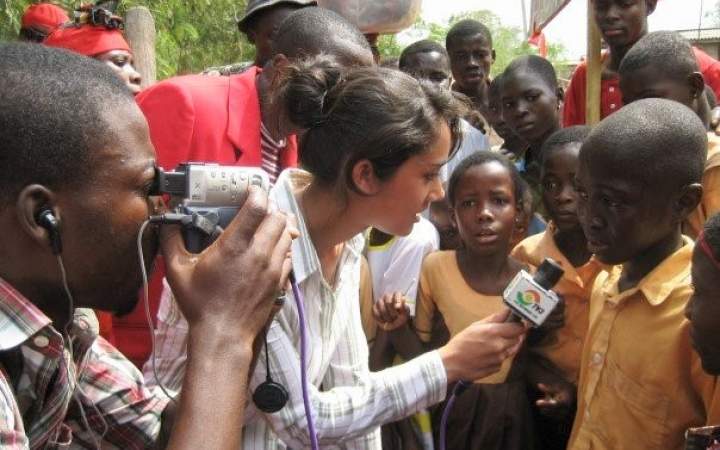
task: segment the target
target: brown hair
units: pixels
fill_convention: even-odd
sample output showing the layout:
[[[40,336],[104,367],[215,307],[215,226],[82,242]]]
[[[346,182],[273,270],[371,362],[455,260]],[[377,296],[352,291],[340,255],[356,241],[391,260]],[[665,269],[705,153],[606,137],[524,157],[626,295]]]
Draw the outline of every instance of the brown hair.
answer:
[[[300,165],[313,174],[317,181],[327,185],[357,190],[351,179],[352,168],[359,161],[365,159],[370,161],[377,177],[382,180],[390,178],[403,163],[412,156],[426,151],[439,135],[438,123],[443,120],[451,129],[453,150],[457,147],[461,134],[459,122],[462,109],[448,90],[443,90],[428,82],[419,81],[399,71],[377,67],[365,68],[345,68],[328,56],[320,56],[300,61],[286,68],[274,87],[274,101],[292,123],[304,130],[300,140]]]

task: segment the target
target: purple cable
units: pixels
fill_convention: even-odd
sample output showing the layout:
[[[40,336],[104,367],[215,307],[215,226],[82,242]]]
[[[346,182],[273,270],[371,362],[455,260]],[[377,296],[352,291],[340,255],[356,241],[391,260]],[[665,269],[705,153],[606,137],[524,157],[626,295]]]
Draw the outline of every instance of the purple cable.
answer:
[[[289,277],[294,297],[297,305],[301,335],[300,361],[301,365],[301,378],[303,399],[305,412],[307,419],[311,445],[312,450],[319,450],[319,445],[314,423],[309,396],[309,392],[307,376],[307,335],[304,306],[304,299],[295,279],[294,274],[291,272]]]
[[[470,383],[465,381],[459,381],[455,386],[451,395],[444,409],[441,420],[440,429],[439,444],[440,450],[446,450],[447,422],[451,411],[458,396],[462,394],[470,385]]]

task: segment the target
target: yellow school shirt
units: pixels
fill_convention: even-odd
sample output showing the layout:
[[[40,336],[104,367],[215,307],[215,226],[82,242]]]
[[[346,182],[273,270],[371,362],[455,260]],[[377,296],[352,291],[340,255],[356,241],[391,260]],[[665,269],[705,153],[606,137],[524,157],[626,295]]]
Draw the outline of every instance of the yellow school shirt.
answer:
[[[442,314],[451,337],[455,335],[473,323],[487,317],[504,309],[502,297],[481,294],[471,288],[464,279],[458,266],[455,251],[440,251],[428,255],[423,262],[420,278],[419,297],[414,325],[419,338],[424,342],[430,342],[433,321],[436,310]],[[511,359],[507,359],[499,372],[482,379],[475,381],[479,383],[492,384],[504,383],[512,363]]]
[[[565,272],[562,278],[553,289],[559,295],[565,300],[565,325],[556,332],[553,338],[548,339],[532,349],[554,363],[568,382],[577,383],[579,374],[583,343],[588,326],[589,301],[594,280],[605,266],[593,258],[581,267],[574,267],[561,252],[557,246],[553,237],[556,230],[554,224],[550,222],[545,232],[531,236],[520,242],[512,252],[512,256],[522,262],[537,268],[547,256],[553,259],[559,263]]]
[[[720,138],[712,132],[708,134],[708,150],[706,163],[702,180],[703,192],[701,203],[694,212],[689,215],[684,224],[683,231],[692,238],[696,238],[702,230],[705,222],[713,215],[720,212]]]
[[[621,266],[599,274],[593,289],[590,305],[590,324],[583,351],[578,393],[578,408],[568,449],[644,450],[683,449],[686,428],[703,425],[708,421],[716,423],[720,419],[715,378],[704,373],[698,357],[691,347],[684,308],[691,294],[690,265],[693,246],[690,238],[685,238],[685,245],[659,265],[634,288],[618,293]]]

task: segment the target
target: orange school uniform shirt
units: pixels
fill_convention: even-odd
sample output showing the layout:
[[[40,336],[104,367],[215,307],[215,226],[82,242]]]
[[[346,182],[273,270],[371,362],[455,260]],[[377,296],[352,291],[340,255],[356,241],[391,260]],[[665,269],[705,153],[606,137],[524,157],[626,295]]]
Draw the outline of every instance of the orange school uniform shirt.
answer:
[[[578,396],[578,407],[568,450],[651,450],[684,448],[684,435],[686,428],[719,422],[716,378],[704,373],[699,358],[691,347],[687,321],[684,316],[685,306],[691,294],[690,267],[693,244],[689,238],[685,238],[685,245],[661,263],[634,288],[619,293],[617,288],[622,267],[615,267],[609,272],[601,272],[594,285],[590,306],[590,325],[583,350]]]
[[[565,301],[565,325],[555,333],[554,339],[548,339],[532,349],[554,363],[568,382],[577,383],[580,369],[580,362],[585,335],[588,327],[589,303],[592,287],[596,277],[606,267],[593,258],[581,267],[574,267],[561,252],[557,246],[553,236],[556,230],[554,224],[550,222],[546,231],[542,233],[528,237],[515,247],[512,253],[513,257],[520,261],[535,267],[539,266],[545,258],[549,257],[558,262],[565,272],[562,278],[553,289]]]
[[[720,138],[711,131],[708,135],[708,150],[706,163],[702,180],[703,192],[701,203],[693,213],[686,220],[683,229],[684,233],[693,238],[696,238],[702,230],[705,223],[710,217],[720,211]]]
[[[441,312],[451,337],[453,337],[473,323],[501,311],[505,308],[502,297],[482,294],[471,288],[465,280],[458,266],[455,251],[440,251],[429,254],[425,259],[422,266],[420,278],[419,293],[416,315],[413,323],[420,340],[426,343],[430,341],[436,312]],[[500,371],[485,378],[476,381],[477,383],[492,384],[503,383],[507,377],[512,364],[513,357],[504,362]]]

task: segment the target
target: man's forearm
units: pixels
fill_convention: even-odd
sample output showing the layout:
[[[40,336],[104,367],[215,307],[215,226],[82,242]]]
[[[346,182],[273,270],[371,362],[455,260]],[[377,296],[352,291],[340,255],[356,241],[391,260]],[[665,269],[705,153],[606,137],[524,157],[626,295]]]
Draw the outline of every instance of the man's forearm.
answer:
[[[247,384],[252,358],[252,341],[242,342],[224,339],[216,334],[206,335],[200,332],[196,333],[191,332],[188,350],[188,362],[181,396],[178,405],[167,449],[220,449],[235,450],[241,447],[243,416],[246,403]]]

